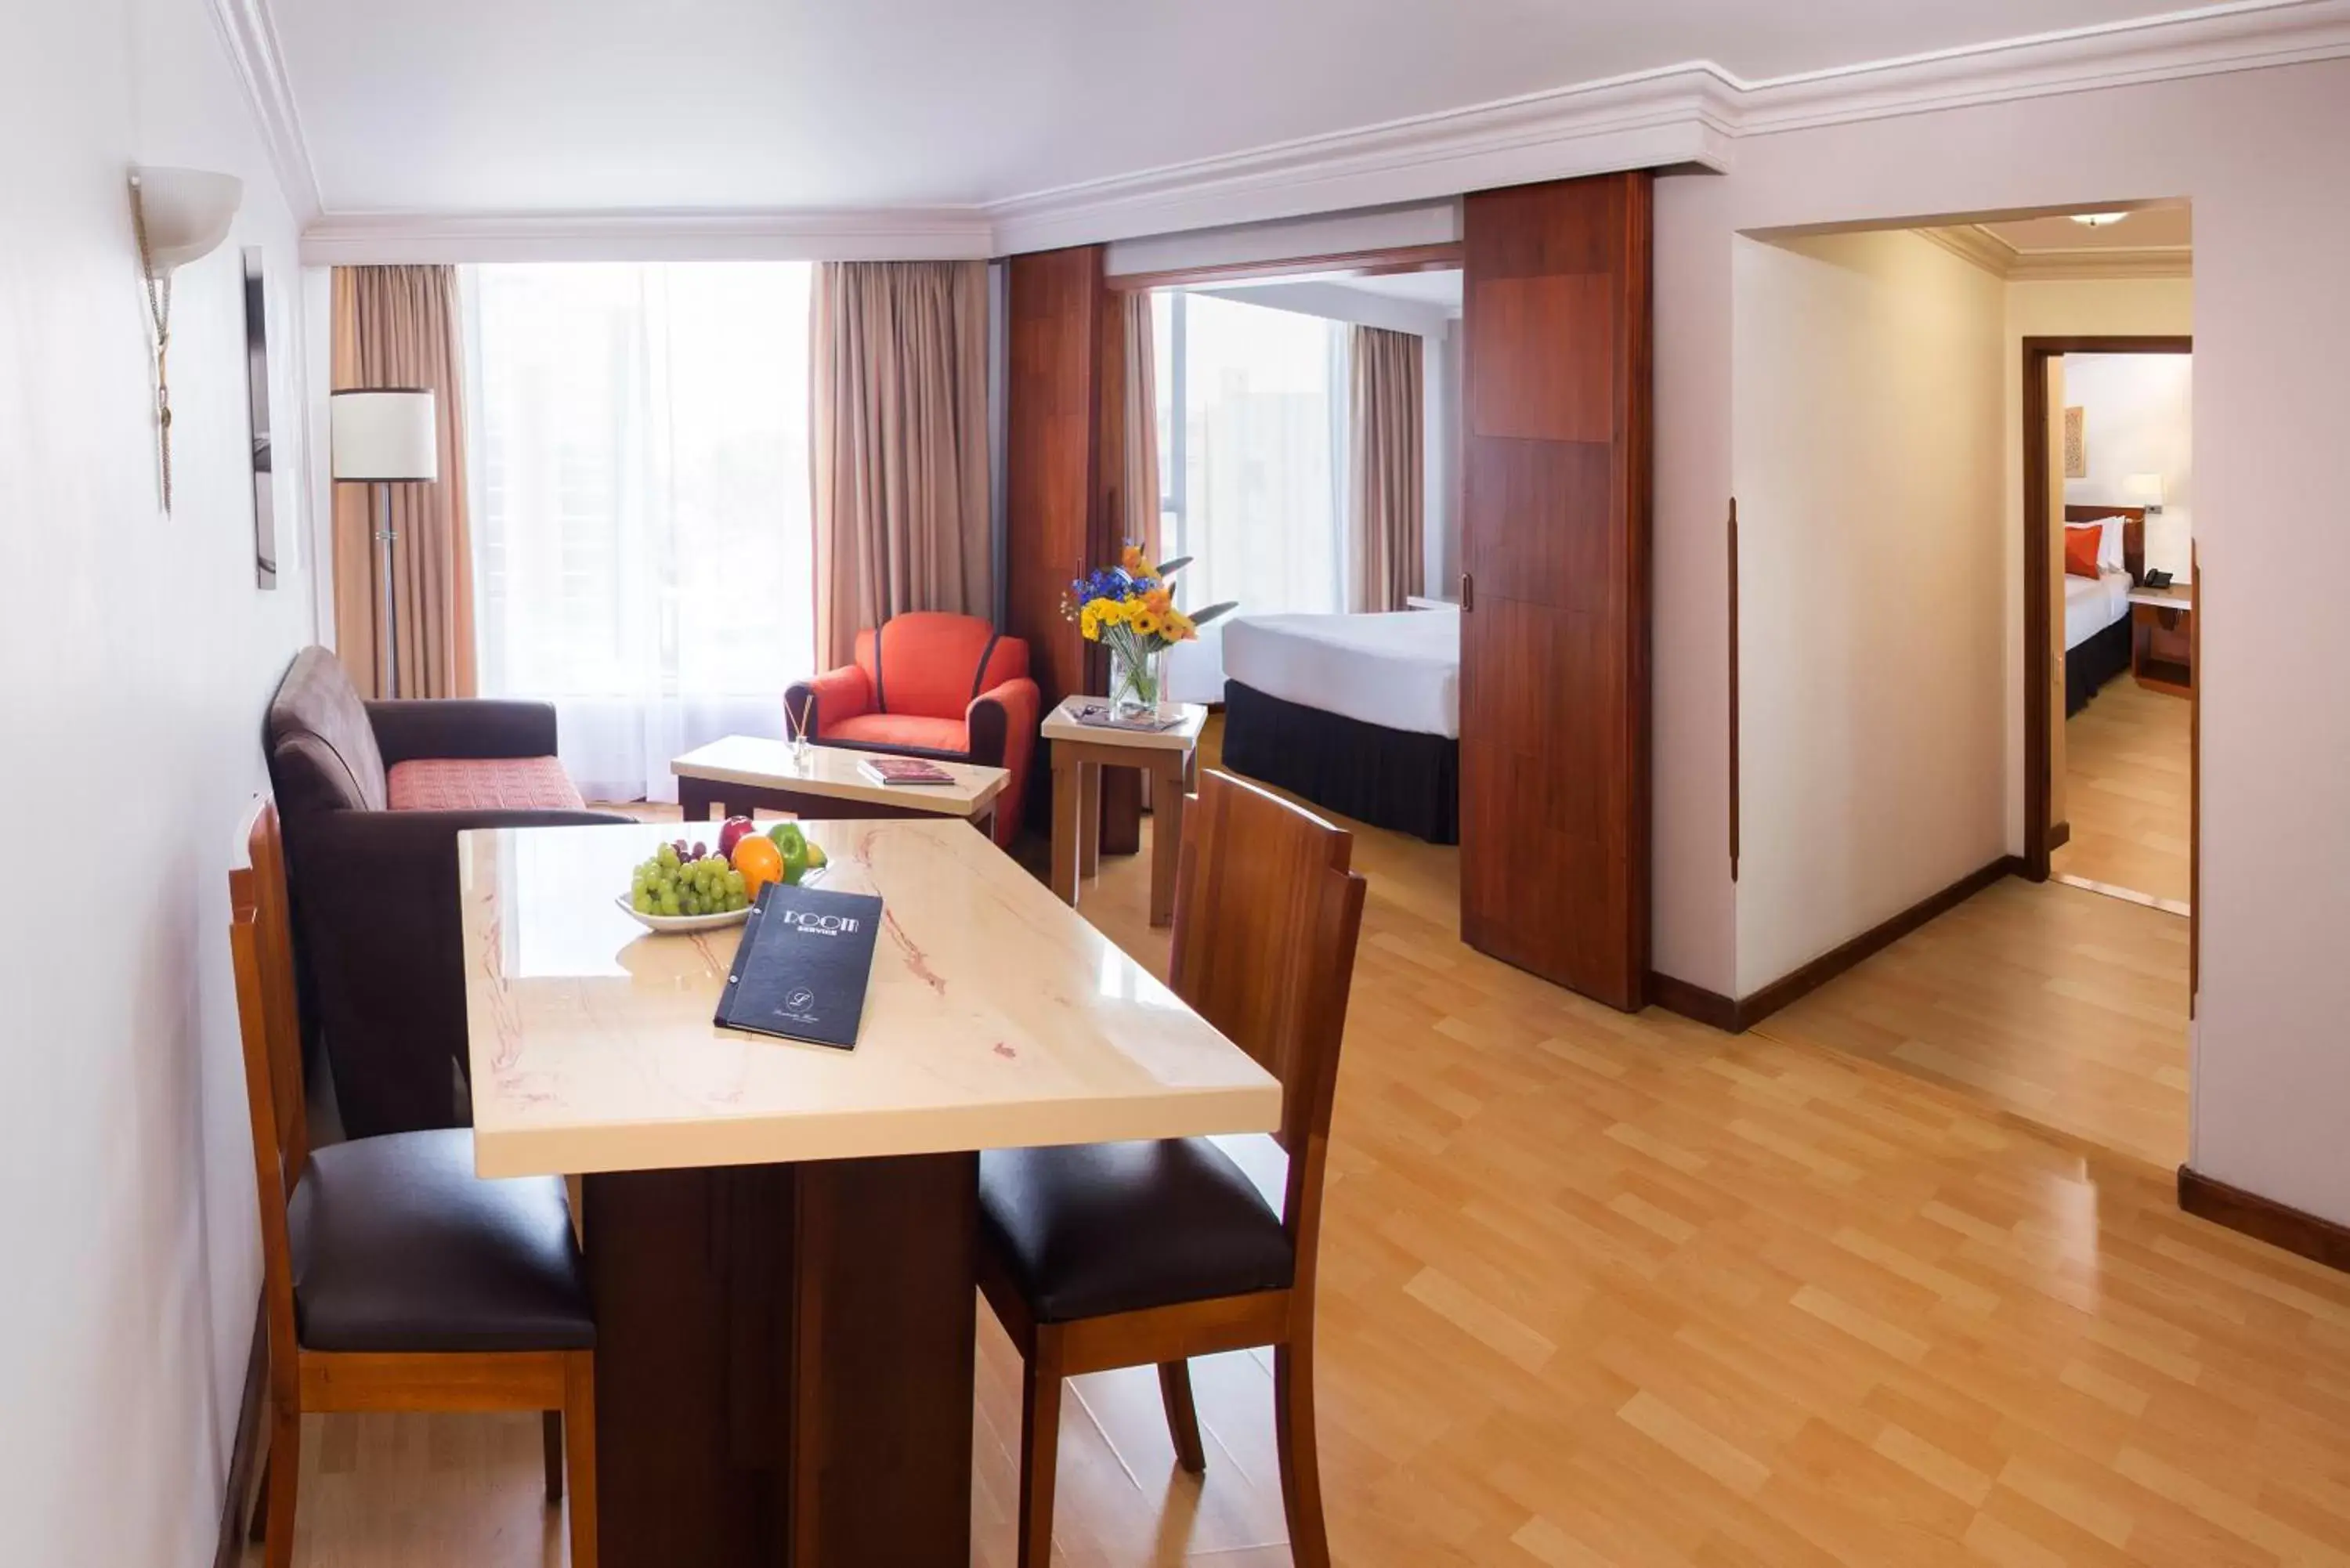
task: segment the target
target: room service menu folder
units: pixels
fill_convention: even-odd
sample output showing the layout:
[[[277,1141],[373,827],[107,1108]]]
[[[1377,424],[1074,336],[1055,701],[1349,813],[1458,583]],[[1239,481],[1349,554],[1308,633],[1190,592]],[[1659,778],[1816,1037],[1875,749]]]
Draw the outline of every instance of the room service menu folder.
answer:
[[[833,892],[774,883],[764,888],[744,926],[713,1021],[720,1026],[844,1049],[854,1048],[884,904],[878,896]]]

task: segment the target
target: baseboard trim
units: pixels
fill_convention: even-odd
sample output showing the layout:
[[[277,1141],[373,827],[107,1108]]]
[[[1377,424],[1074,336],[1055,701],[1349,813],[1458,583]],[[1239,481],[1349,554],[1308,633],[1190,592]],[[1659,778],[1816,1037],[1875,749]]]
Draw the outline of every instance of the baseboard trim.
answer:
[[[2213,1179],[2181,1165],[2177,1172],[2178,1206],[2183,1211],[2271,1244],[2336,1270],[2350,1272],[2350,1228]]]
[[[1742,1033],[1745,1025],[1741,1020],[1739,1005],[1733,999],[1659,971],[1650,972],[1648,989],[1650,1004],[1730,1033]]]
[[[1651,1001],[1668,1010],[1729,1033],[1742,1033],[2011,874],[2022,875],[2025,868],[2022,857],[2004,856],[1765,986],[1736,1001],[1659,972],[1650,974]]]
[[[267,1369],[265,1301],[257,1300],[254,1330],[226,1480],[213,1568],[239,1568],[245,1548],[246,1505],[253,1493],[259,1464]]]
[[[2048,846],[2052,852],[2066,845],[2071,837],[2069,821],[2054,824],[2048,833]]]

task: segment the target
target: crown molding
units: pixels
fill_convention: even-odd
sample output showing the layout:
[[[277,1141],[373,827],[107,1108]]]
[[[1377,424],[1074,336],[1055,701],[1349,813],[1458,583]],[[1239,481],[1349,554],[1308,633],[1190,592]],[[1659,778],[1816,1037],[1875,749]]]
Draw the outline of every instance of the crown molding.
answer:
[[[2230,4],[1755,82],[1701,61],[954,208],[852,212],[648,212],[577,214],[328,213],[307,221],[304,258],[316,263],[586,258],[928,259],[1006,254],[1413,202],[1482,189],[1640,168],[1731,171],[1741,139],[1940,110],[2350,57],[2350,0],[2238,0]],[[317,195],[263,0],[213,0],[288,190]],[[2104,251],[2105,275],[2178,275],[2184,260],[2145,255],[2123,264]],[[2091,275],[2086,263],[2049,263],[2067,276]]]
[[[1025,194],[987,203],[1001,250],[1010,253],[1454,196],[1466,191],[1639,168],[1695,165],[1721,171],[1729,168],[1727,79],[1716,67],[1696,64],[1572,87]]]
[[[2106,246],[2017,252],[2005,275],[2012,282],[2085,280],[2176,279],[2192,276],[2191,246]]]
[[[993,228],[983,211],[967,208],[915,209],[639,212],[619,213],[329,214],[308,227],[301,239],[305,265],[438,264],[573,260],[926,260],[985,258],[994,254]]]
[[[2350,56],[2350,4],[2343,0],[2235,0],[2227,4],[1752,82],[1731,78],[1736,89],[1735,136],[1763,135],[1953,109],[2310,62]]]
[[[1924,240],[1997,277],[2008,278],[2019,252],[2006,242],[1976,224],[1962,224],[1951,226],[1928,226],[1910,231]]]
[[[2191,246],[2088,246],[2023,250],[1979,224],[1920,227],[1908,232],[2002,280],[2019,282],[2181,278],[2192,276]]]
[[[265,0],[208,0],[208,8],[237,76],[266,151],[278,186],[299,228],[317,221],[324,212],[322,197],[276,33]]]

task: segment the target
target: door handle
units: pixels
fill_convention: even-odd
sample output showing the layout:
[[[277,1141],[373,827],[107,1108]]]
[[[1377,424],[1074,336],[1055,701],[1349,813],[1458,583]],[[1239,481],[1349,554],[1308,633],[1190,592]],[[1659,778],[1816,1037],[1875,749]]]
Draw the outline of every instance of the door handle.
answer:
[[[1473,574],[1464,572],[1461,578],[1461,609],[1465,612],[1473,611],[1474,604],[1474,584]]]

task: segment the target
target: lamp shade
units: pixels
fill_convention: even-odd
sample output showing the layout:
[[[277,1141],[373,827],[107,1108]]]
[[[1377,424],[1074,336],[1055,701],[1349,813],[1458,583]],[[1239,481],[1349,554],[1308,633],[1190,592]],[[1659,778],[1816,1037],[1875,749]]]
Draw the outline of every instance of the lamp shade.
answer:
[[[385,389],[335,391],[330,396],[332,477],[337,481],[372,482],[436,481],[438,447],[433,393],[427,389]]]
[[[241,203],[242,181],[228,174],[185,169],[159,167],[136,169],[130,177],[146,236],[150,262],[159,276],[209,254],[224,240]]]
[[[2158,508],[2164,504],[2166,498],[2165,476],[2158,472],[2126,474],[2123,482],[2124,493],[2130,504]]]

